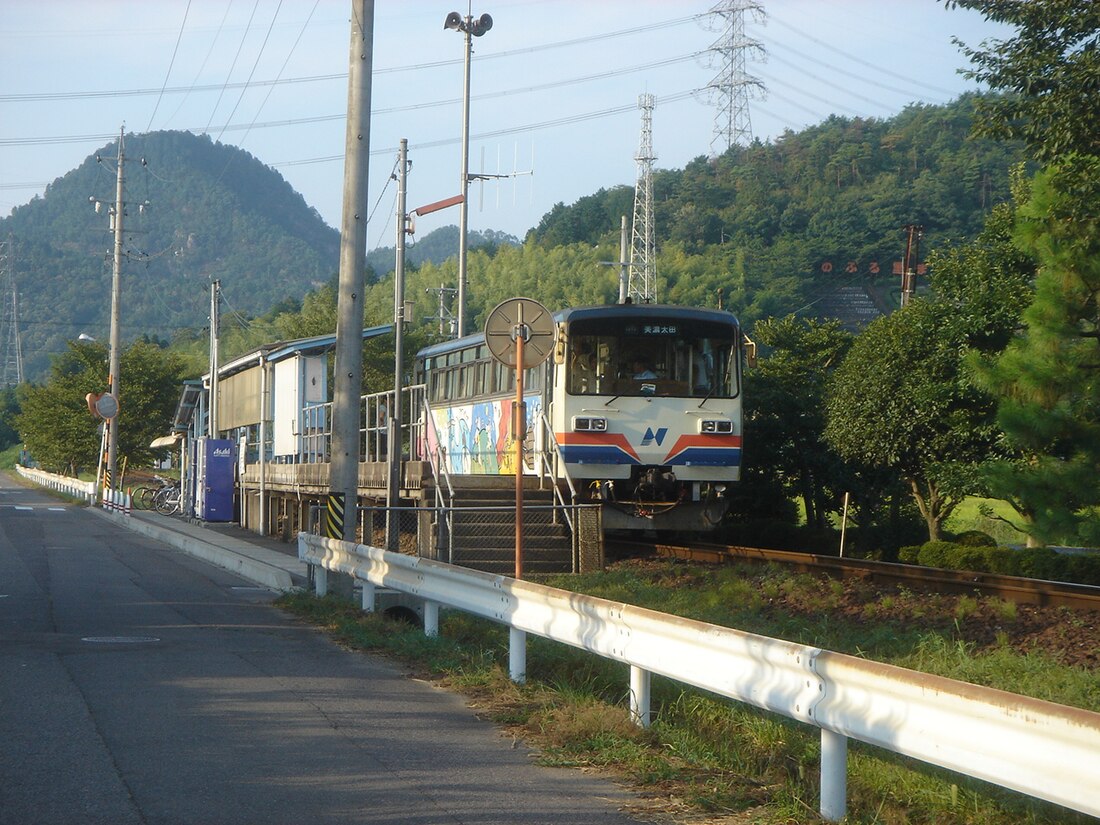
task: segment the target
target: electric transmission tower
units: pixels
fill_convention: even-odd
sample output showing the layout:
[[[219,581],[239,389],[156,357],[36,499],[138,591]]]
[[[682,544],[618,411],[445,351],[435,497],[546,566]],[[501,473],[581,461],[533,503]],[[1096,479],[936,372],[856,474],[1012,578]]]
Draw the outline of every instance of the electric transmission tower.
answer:
[[[0,388],[7,388],[23,383],[23,362],[18,317],[18,296],[15,283],[14,262],[14,239],[10,236],[6,241],[0,241],[0,345],[3,349],[2,361],[0,361]]]
[[[708,66],[718,69],[718,73],[706,87],[706,99],[717,106],[714,134],[711,144],[712,154],[720,154],[736,144],[748,145],[753,139],[748,100],[762,97],[765,91],[763,81],[747,73],[746,64],[749,57],[761,63],[767,57],[762,43],[747,36],[745,30],[746,18],[750,16],[758,23],[765,22],[765,13],[761,2],[757,0],[721,0],[709,10],[705,24],[709,30],[720,32],[720,36],[708,49]]]
[[[652,114],[655,104],[655,97],[651,94],[639,95],[639,107],[642,112],[642,125],[639,149],[635,159],[637,163],[637,176],[634,203],[627,297],[633,302],[652,303],[656,298],[656,256],[654,236],[652,182],[653,164],[656,159],[652,143]]]

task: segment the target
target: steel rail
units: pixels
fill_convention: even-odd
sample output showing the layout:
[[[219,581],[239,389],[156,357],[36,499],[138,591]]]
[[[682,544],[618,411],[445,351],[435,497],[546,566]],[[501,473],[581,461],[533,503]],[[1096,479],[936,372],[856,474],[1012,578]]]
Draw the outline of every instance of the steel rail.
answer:
[[[659,556],[703,563],[718,564],[737,562],[774,563],[789,566],[801,572],[822,573],[839,578],[857,578],[877,584],[895,584],[931,592],[993,596],[1019,604],[1100,611],[1100,587],[973,571],[960,571],[860,559],[845,558],[816,554],[728,545],[699,544],[691,546],[631,541],[608,541],[607,551],[632,554],[651,553]]]

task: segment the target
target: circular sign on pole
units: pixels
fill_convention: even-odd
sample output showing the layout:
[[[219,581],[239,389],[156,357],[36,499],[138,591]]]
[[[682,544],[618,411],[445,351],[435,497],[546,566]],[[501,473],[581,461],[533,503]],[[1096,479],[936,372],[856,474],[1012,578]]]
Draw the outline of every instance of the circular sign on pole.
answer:
[[[96,411],[99,416],[107,420],[113,419],[118,414],[119,406],[117,399],[111,393],[104,393],[95,402]]]
[[[88,408],[93,415],[103,419],[110,419],[116,416],[118,412],[118,403],[116,398],[112,395],[108,393],[88,393],[85,397]]]
[[[508,367],[515,367],[517,363],[517,338],[522,338],[522,368],[529,369],[536,367],[548,358],[553,349],[555,341],[555,326],[551,312],[539,302],[528,298],[513,298],[503,302],[493,309],[486,322],[485,329],[486,343],[494,359]]]

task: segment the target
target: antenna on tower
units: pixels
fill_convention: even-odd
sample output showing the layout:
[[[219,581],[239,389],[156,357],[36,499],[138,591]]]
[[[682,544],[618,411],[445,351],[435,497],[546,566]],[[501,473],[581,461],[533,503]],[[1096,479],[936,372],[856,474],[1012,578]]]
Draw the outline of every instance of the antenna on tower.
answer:
[[[651,303],[656,300],[656,256],[654,236],[652,182],[653,164],[656,159],[652,143],[652,113],[655,106],[655,96],[647,93],[639,96],[639,107],[642,112],[642,123],[639,149],[635,158],[637,162],[637,171],[632,228],[627,299],[634,302]]]
[[[497,173],[481,172],[470,172],[468,178],[471,183],[475,182],[479,184],[479,210],[484,209],[484,183],[492,180],[496,185],[496,208],[500,207],[499,190],[499,182],[503,179],[511,178],[513,182],[513,207],[515,203],[515,179],[522,176],[534,176],[534,149],[532,143],[531,160],[531,165],[529,169],[523,170],[518,169],[518,143],[514,151],[513,167],[511,172],[500,172],[501,167],[499,146],[497,156]],[[483,145],[481,153],[481,168],[486,169],[485,154],[485,148]]]
[[[748,145],[753,139],[748,100],[762,98],[766,92],[763,82],[745,71],[748,57],[760,63],[766,59],[766,53],[762,43],[747,36],[745,32],[746,17],[751,16],[756,23],[766,23],[766,14],[759,0],[722,0],[712,7],[706,16],[704,25],[710,30],[720,32],[720,37],[707,50],[708,66],[718,69],[718,73],[704,89],[707,102],[717,105],[714,132],[711,144],[712,155],[725,152],[735,144]]]
[[[22,354],[18,315],[18,295],[15,282],[14,255],[14,239],[10,234],[6,241],[0,241],[0,344],[3,348],[3,355],[0,364],[0,388],[12,387],[22,383],[24,379]]]

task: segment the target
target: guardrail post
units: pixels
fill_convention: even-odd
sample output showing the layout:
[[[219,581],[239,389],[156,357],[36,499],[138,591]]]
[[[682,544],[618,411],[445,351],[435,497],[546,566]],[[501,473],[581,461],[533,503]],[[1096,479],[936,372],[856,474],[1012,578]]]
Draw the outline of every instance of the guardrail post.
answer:
[[[376,608],[376,586],[368,581],[361,581],[362,590],[361,595],[361,609],[365,612],[370,613],[374,613]]]
[[[821,733],[821,771],[820,814],[827,821],[839,822],[845,818],[846,812],[847,736],[822,728]]]
[[[512,681],[521,684],[526,682],[526,632],[510,626],[509,631],[509,674]]]
[[[328,591],[328,571],[323,565],[314,565],[315,574],[314,578],[315,586],[315,594],[319,597],[323,597],[327,595]]]
[[[651,672],[631,664],[630,669],[630,716],[632,721],[644,728],[650,727],[651,717]]]
[[[427,600],[424,603],[424,632],[427,637],[434,637],[438,636],[439,630],[439,603]]]

